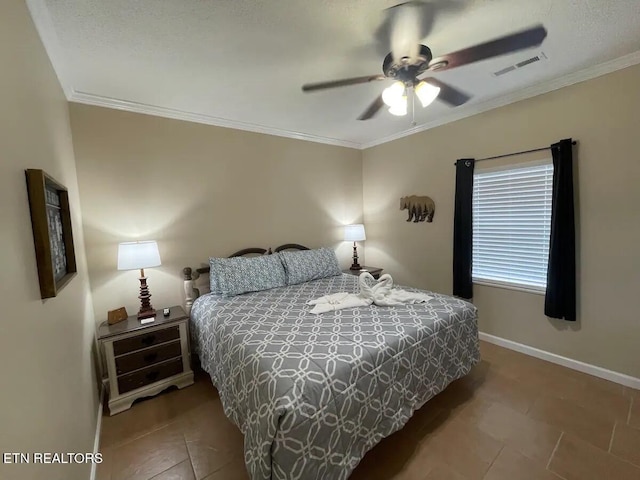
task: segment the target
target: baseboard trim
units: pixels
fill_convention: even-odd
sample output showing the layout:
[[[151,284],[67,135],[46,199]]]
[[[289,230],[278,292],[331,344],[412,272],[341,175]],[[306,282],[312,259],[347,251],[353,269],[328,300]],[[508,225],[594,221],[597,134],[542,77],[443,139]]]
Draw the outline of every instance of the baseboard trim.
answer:
[[[96,431],[95,433],[94,440],[93,453],[94,455],[99,452],[102,419],[104,398],[106,390],[105,382],[103,380],[101,387],[99,398],[99,403],[97,413]],[[90,476],[90,480],[96,480],[97,463],[93,462],[91,466]]]
[[[633,377],[625,374],[613,371],[600,367],[562,356],[526,345],[479,331],[479,338],[484,341],[537,358],[597,377],[632,388],[640,390],[640,378]]]

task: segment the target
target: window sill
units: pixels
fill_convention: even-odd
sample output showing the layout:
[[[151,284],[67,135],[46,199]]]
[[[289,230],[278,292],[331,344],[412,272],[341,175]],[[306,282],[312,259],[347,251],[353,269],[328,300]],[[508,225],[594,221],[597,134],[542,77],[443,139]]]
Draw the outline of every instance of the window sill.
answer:
[[[525,286],[517,284],[502,282],[491,280],[473,279],[473,284],[486,286],[505,289],[519,291],[532,294],[541,295],[546,295],[546,288],[537,287],[531,286]]]

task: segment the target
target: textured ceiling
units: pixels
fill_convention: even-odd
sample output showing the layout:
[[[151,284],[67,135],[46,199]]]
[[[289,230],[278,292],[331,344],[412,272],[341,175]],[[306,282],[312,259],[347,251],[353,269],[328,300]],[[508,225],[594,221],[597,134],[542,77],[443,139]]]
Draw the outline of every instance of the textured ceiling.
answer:
[[[370,145],[412,130],[411,116],[395,117],[383,110],[374,119],[363,122],[355,119],[390,81],[304,94],[300,88],[303,83],[380,73],[385,47],[376,43],[375,32],[384,20],[383,10],[399,1],[357,0],[27,0],[56,70],[71,100],[115,105],[118,100],[122,108],[145,110],[217,124],[290,135],[356,146]],[[519,91],[537,93],[570,74],[630,54],[634,64],[640,60],[634,53],[640,50],[640,0],[436,0],[432,0],[434,16],[431,30],[423,41],[437,56],[541,23],[549,30],[543,46],[433,75],[473,95],[469,104],[454,109],[438,102],[416,112],[417,129],[446,122],[516,98]],[[496,78],[492,73],[543,51],[548,59]]]

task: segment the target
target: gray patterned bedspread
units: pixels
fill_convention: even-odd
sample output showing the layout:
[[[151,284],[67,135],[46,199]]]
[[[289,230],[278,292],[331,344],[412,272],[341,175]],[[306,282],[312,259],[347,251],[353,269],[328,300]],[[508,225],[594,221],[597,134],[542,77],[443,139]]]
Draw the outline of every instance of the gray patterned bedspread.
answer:
[[[226,414],[244,433],[246,467],[252,479],[345,480],[366,453],[383,438],[402,428],[414,412],[453,381],[467,374],[480,358],[479,352],[476,308],[468,302],[436,293],[428,303],[395,307],[370,306],[316,315],[310,314],[306,301],[339,291],[358,292],[357,277],[345,274],[301,284],[227,298],[206,295],[196,299],[191,314],[193,345],[218,391]]]

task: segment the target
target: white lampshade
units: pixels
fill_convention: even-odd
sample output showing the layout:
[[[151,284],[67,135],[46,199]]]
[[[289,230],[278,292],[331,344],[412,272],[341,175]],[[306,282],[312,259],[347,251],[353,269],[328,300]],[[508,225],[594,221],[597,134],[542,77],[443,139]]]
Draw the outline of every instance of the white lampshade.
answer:
[[[139,241],[137,242],[124,242],[119,244],[118,253],[118,270],[130,270],[154,267],[161,265],[161,261],[158,248],[156,241]]]
[[[365,229],[363,224],[353,224],[345,226],[344,237],[344,241],[362,241],[366,240]]]
[[[382,93],[382,97],[383,101],[387,106],[392,107],[402,101],[402,97],[405,96],[405,86],[403,82],[399,81],[396,81],[388,87],[384,89]]]
[[[407,96],[402,96],[397,102],[397,103],[390,107],[388,110],[390,113],[396,116],[403,116],[407,115],[408,109],[408,105]]]
[[[435,86],[423,81],[421,81],[414,89],[417,97],[418,97],[423,107],[426,107],[434,101],[440,92],[440,87]]]

